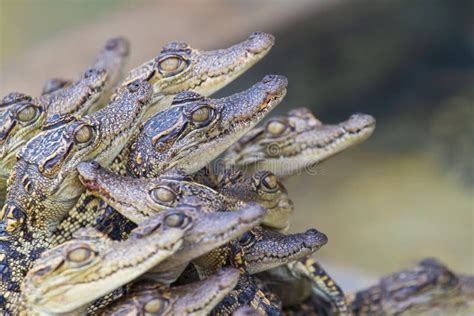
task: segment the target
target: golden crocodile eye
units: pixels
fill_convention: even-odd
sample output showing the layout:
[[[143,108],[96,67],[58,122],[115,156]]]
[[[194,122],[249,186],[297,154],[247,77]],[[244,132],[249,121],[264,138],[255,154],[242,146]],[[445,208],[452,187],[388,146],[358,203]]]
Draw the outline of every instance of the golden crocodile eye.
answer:
[[[276,176],[272,174],[266,174],[261,180],[262,187],[265,191],[272,192],[276,191],[278,188],[278,180]]]
[[[93,130],[92,126],[87,125],[84,125],[77,130],[76,130],[74,134],[74,138],[77,143],[81,144],[89,142],[92,138],[94,134],[94,128]]]
[[[275,121],[270,121],[266,126],[266,128],[267,132],[271,134],[273,136],[278,136],[282,134],[286,130],[287,126],[286,124],[280,121],[274,120]]]
[[[160,314],[164,312],[164,311],[167,307],[169,303],[168,300],[160,298],[155,298],[145,303],[143,307],[143,311],[146,313],[154,315]]]
[[[199,108],[193,112],[192,113],[191,117],[194,122],[201,123],[205,122],[211,119],[213,115],[214,111],[213,109],[207,106],[202,106],[204,107]]]
[[[186,228],[191,222],[191,218],[183,214],[177,213],[172,213],[174,214],[167,215],[164,220],[167,226],[172,227]]]
[[[81,263],[86,261],[92,257],[93,253],[91,249],[87,246],[83,245],[76,248],[69,250],[66,257],[68,261],[76,263]]]
[[[38,109],[38,108],[32,105],[28,105],[22,109],[17,113],[17,117],[19,121],[24,122],[29,122],[33,120],[37,117]]]
[[[155,201],[160,202],[170,203],[176,200],[176,195],[171,189],[167,187],[162,186],[154,189],[151,192],[152,197]]]
[[[182,58],[178,56],[171,56],[163,59],[159,61],[158,66],[159,70],[165,73],[175,73],[184,69],[185,64],[186,64]]]
[[[255,238],[255,236],[249,231],[248,231],[240,238],[239,242],[241,246],[247,246],[253,243]]]

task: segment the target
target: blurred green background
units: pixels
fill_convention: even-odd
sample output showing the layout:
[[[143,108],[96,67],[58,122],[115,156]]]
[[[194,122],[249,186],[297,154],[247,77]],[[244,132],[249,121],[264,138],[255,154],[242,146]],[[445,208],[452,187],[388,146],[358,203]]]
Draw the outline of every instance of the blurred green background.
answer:
[[[368,141],[320,165],[317,175],[301,175],[284,180],[296,206],[293,231],[315,227],[329,235],[329,244],[315,255],[348,288],[357,288],[372,282],[373,278],[411,265],[422,257],[436,256],[457,271],[474,273],[474,169],[472,160],[474,148],[474,29],[472,1],[426,0],[360,1],[299,0],[295,1],[122,1],[0,0],[0,92],[20,91],[37,95],[44,81],[52,77],[78,77],[108,37],[124,34],[132,43],[131,68],[154,56],[168,40],[182,40],[201,49],[225,47],[243,39],[252,31],[260,30],[274,34],[277,39],[275,47],[264,60],[217,95],[227,95],[247,87],[269,73],[286,74],[290,83],[288,97],[273,114],[283,114],[293,107],[308,106],[324,122],[337,122],[356,112],[372,113],[377,119],[377,130]]]

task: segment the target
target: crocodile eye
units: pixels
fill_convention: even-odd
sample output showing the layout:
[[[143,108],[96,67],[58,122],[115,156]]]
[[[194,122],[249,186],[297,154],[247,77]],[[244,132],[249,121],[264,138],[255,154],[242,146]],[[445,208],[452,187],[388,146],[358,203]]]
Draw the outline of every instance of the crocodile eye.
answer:
[[[255,236],[249,231],[248,231],[240,238],[239,243],[242,246],[247,246],[253,243],[255,239]]]
[[[278,188],[278,181],[277,177],[273,174],[266,174],[261,180],[262,187],[265,191],[270,192],[275,192]]]
[[[191,218],[183,214],[177,213],[172,213],[174,214],[167,215],[164,220],[167,226],[172,227],[186,228],[191,222]]]
[[[82,245],[68,251],[67,255],[66,257],[68,261],[75,263],[82,263],[88,260],[92,257],[93,253],[93,251],[86,245]]]
[[[169,56],[159,61],[158,66],[159,70],[164,73],[175,73],[180,71],[184,69],[184,67],[186,64],[184,60],[179,56]]]
[[[23,108],[17,113],[17,117],[19,121],[24,122],[28,122],[32,121],[37,117],[38,113],[38,108],[32,105],[27,105],[27,106]]]
[[[214,114],[214,110],[211,108],[207,106],[203,106],[192,112],[191,117],[194,122],[199,123],[203,123],[212,119]]]
[[[176,200],[176,195],[171,189],[167,187],[162,186],[156,188],[151,191],[151,195],[154,200],[158,202],[163,202],[168,203],[172,202]]]
[[[279,136],[283,134],[287,128],[287,125],[281,121],[273,120],[274,121],[270,121],[266,126],[266,129],[268,133],[269,133],[273,136]]]
[[[87,125],[84,125],[80,127],[80,128],[76,130],[74,134],[74,138],[77,143],[82,144],[89,142],[92,138],[94,134],[94,128],[93,130],[92,126]]]
[[[154,298],[145,303],[143,307],[143,311],[146,313],[154,315],[158,315],[164,312],[169,304],[169,301],[165,299],[159,298]]]

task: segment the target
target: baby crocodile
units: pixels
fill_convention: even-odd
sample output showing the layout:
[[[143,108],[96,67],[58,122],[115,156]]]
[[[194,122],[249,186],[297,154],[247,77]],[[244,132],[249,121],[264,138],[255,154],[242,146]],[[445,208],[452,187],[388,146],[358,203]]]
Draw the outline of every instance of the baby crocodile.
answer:
[[[413,268],[400,271],[381,279],[379,283],[367,289],[359,291],[346,297],[351,314],[356,315],[471,315],[474,311],[474,276],[457,275],[437,259],[428,258],[421,261]],[[286,315],[325,315],[330,314],[334,311],[331,305],[327,305],[317,297],[313,295],[304,302],[284,309]]]
[[[98,99],[103,90],[107,77],[106,72],[102,69],[89,69],[84,73],[83,77],[66,88],[58,90],[50,94],[42,96],[38,98],[34,98],[18,93],[12,93],[3,98],[0,107],[0,156],[1,160],[0,165],[0,175],[3,179],[7,178],[15,162],[17,154],[26,142],[38,134],[45,125],[52,125],[72,114],[79,116],[87,112],[89,109]]]
[[[203,185],[178,177],[163,176],[155,179],[136,179],[115,175],[111,172],[92,164],[80,164],[79,169],[81,179],[87,188],[95,195],[100,196],[120,213],[129,219],[138,223],[149,216],[164,209],[181,205],[190,197],[194,197],[194,205],[203,211],[212,213],[221,210],[239,210],[244,204],[232,200],[227,204],[226,197]],[[322,247],[327,241],[327,236],[313,229],[304,233],[287,235],[257,227],[246,233],[240,240],[240,246],[246,250],[244,258],[247,271],[251,273],[255,273],[278,266],[308,255]],[[210,275],[223,265],[228,248],[226,246],[218,249],[207,255],[192,261],[198,268],[201,278]],[[192,257],[189,251],[187,256]]]
[[[47,278],[42,275],[41,283],[34,286],[45,290],[41,292],[43,305],[52,304],[50,297],[54,300],[69,301],[82,305],[111,291],[132,280],[132,275],[125,279],[121,272],[114,275],[115,271],[127,266],[131,268],[137,262],[136,270],[143,272],[151,270],[146,276],[161,282],[163,277],[168,278],[168,274],[175,269],[186,265],[192,258],[203,254],[229,241],[259,223],[265,212],[262,208],[251,207],[235,212],[223,212],[207,213],[193,207],[189,207],[184,203],[184,207],[163,211],[156,221],[161,220],[166,226],[182,228],[184,232],[182,238],[183,240],[179,248],[175,250],[173,256],[151,265],[146,265],[146,271],[142,269],[140,258],[146,258],[147,254],[140,251],[140,244],[127,242],[132,239],[137,230],[133,230],[130,237],[125,241],[120,243],[107,240],[111,245],[120,244],[120,252],[115,255],[116,261],[111,263],[112,259],[102,256],[92,264],[86,266],[82,265],[80,271],[72,267],[52,272]],[[79,284],[83,291],[90,293],[86,300],[80,297],[68,297],[60,296],[56,298],[50,289],[45,284],[53,283],[55,288],[71,287],[75,289]],[[48,251],[37,261],[46,263],[57,260],[64,259],[65,253],[57,250],[63,248],[65,244],[75,244],[78,240],[72,240]],[[115,248],[108,250],[109,246],[105,245],[99,248],[107,252],[115,252]],[[149,219],[139,224],[139,229],[143,224],[148,223]],[[132,247],[136,250],[127,251],[125,247]],[[27,284],[31,283],[27,277],[23,283]],[[30,297],[30,292],[24,292],[25,296]],[[177,276],[181,273],[182,269],[178,269]],[[92,279],[90,275],[100,275]],[[36,265],[41,268],[41,262]],[[109,272],[99,273],[104,270]],[[136,273],[133,278],[137,278]]]
[[[0,300],[6,300],[8,304],[0,304],[14,310],[21,281],[31,265],[48,246],[51,233],[75,202],[84,189],[78,178],[77,165],[83,160],[95,159],[105,165],[110,164],[135,131],[149,103],[151,94],[151,87],[146,81],[136,81],[122,89],[120,96],[105,108],[95,113],[73,121],[58,128],[44,131],[28,142],[18,155],[18,160],[10,176],[6,202],[0,213],[0,251],[2,255],[3,281],[0,285]]]
[[[375,127],[375,120],[372,116],[363,114],[354,114],[348,120],[336,125],[324,125],[312,115],[307,108],[301,108],[290,111],[285,117],[272,118],[266,123],[265,127],[254,129],[225,152],[224,161],[229,166],[235,165],[260,170],[268,170],[279,176],[291,175],[320,162],[342,151],[367,139],[372,133]]]
[[[43,253],[26,276],[22,286],[22,312],[26,315],[33,313],[68,313],[86,307],[89,302],[135,279],[179,250],[182,244],[184,235],[190,226],[188,218],[177,210],[170,210],[150,218],[134,229],[127,240],[119,242],[110,240],[100,233],[91,228],[86,228],[77,232],[74,239]]]
[[[152,111],[153,113],[163,109],[170,103],[167,99],[163,100],[163,96],[176,94],[182,91],[191,90],[200,94],[207,96],[217,91],[235,79],[264,57],[273,46],[274,38],[271,34],[257,32],[250,35],[247,40],[228,48],[209,51],[203,51],[190,47],[187,43],[174,41],[165,45],[160,53],[153,59],[132,70],[125,79],[123,85],[138,79],[146,79],[152,84],[154,92],[152,102],[156,104]]]
[[[253,127],[270,111],[281,102],[286,93],[287,80],[284,76],[267,75],[262,80],[245,91],[220,99],[211,99],[203,97],[193,92],[184,92],[177,95],[169,108],[152,116],[144,125],[136,141],[132,144],[127,166],[130,174],[139,177],[154,177],[172,168],[179,169],[189,174],[197,171],[202,168]]]
[[[186,173],[190,173],[199,170],[207,164],[257,123],[282,100],[286,92],[287,80],[284,76],[265,76],[263,80],[247,90],[222,99],[211,99],[203,97],[193,92],[183,92],[177,95],[174,99],[173,105],[167,109],[156,114],[146,121],[137,138],[131,146],[129,158],[126,150],[115,163],[114,169],[122,170],[123,162],[127,162],[129,174],[142,177],[154,177],[171,169],[178,169]],[[87,199],[78,207],[72,210],[66,219],[59,227],[56,240],[60,241],[71,233],[71,228],[89,224],[96,219],[97,213],[93,206],[97,202]]]
[[[182,315],[206,315],[236,286],[239,276],[239,270],[227,266],[205,280],[195,282],[181,286],[174,286],[170,288],[150,281],[142,281],[133,285],[129,293],[124,297],[104,309],[100,316],[134,316],[161,315],[165,316]]]
[[[381,279],[379,283],[367,289],[348,296],[348,300],[355,315],[418,315],[423,313],[441,315],[469,315],[474,312],[474,276],[457,275],[437,259],[428,258],[420,261],[416,267],[398,272]]]

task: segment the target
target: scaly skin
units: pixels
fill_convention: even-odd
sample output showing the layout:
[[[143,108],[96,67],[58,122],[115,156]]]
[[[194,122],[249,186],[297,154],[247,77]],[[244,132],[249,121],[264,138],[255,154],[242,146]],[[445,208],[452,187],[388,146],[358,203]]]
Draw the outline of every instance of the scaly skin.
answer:
[[[208,187],[186,180],[182,175],[166,176],[154,179],[137,179],[119,176],[96,165],[83,163],[78,168],[81,180],[91,193],[100,197],[124,216],[135,223],[139,223],[148,217],[156,213],[172,207],[189,208],[202,213],[203,219],[197,218],[196,220],[208,221],[208,225],[201,224],[198,229],[190,231],[181,251],[174,255],[171,261],[162,263],[154,269],[155,273],[165,272],[206,254],[212,250],[226,244],[260,223],[266,212],[264,208],[252,203],[245,205],[241,203],[230,205],[225,204],[225,197]],[[234,212],[217,212],[231,209]],[[169,280],[159,279],[160,282],[169,282]]]
[[[121,161],[128,161],[128,170],[131,175],[148,178],[157,176],[171,169],[180,170],[185,173],[189,174],[202,168],[255,125],[275,106],[282,100],[286,92],[287,78],[280,76],[265,76],[263,80],[247,90],[222,99],[211,99],[205,98],[193,92],[184,92],[177,95],[174,99],[174,104],[169,108],[156,114],[146,121],[138,136],[131,146],[131,152],[128,159],[127,154],[121,153]],[[88,200],[72,210],[66,220],[62,222],[55,237],[56,242],[67,240],[68,234],[76,228],[89,225],[97,216],[97,212],[94,208],[95,201]],[[112,168],[119,171],[123,168],[123,164],[116,161]]]
[[[427,315],[469,315],[474,312],[474,276],[456,275],[437,259],[430,258],[420,261],[415,268],[400,271],[384,278],[376,285],[348,297],[352,310],[355,315]]]
[[[84,203],[86,210],[81,212],[79,208],[72,210],[78,215],[71,218],[88,219],[89,225],[95,224],[96,228],[104,232],[109,231],[110,238],[121,239],[125,237],[130,228],[127,218],[133,222],[137,223],[163,209],[179,206],[184,198],[193,196],[198,197],[199,206],[203,209],[212,210],[224,210],[230,207],[237,209],[243,207],[245,203],[230,201],[226,204],[226,198],[210,188],[194,182],[182,172],[173,171],[159,177],[150,179],[140,178],[133,178],[120,175],[108,170],[93,162],[80,164],[78,168],[80,178],[87,190],[87,195],[97,197],[91,200],[89,197]],[[69,234],[84,225],[85,221],[71,220],[73,221],[62,222],[59,228],[54,235],[54,244],[58,244],[67,240]],[[120,215],[114,210],[119,210]]]
[[[21,314],[27,315],[43,313],[67,313],[83,309],[92,301],[135,279],[179,250],[182,244],[184,235],[189,228],[186,216],[176,210],[171,210],[157,215],[144,222],[132,231],[128,240],[119,242],[110,240],[90,227],[77,232],[74,239],[43,253],[26,276],[22,286],[22,309]]]
[[[242,236],[236,244],[243,252],[242,258],[245,269],[248,273],[253,274],[283,265],[313,253],[318,250],[327,243],[327,237],[322,233],[314,229],[307,230],[305,233],[299,233],[286,235],[257,226]],[[204,278],[216,272],[218,268],[224,266],[228,261],[231,249],[230,244],[213,251],[208,254],[193,261],[200,278]]]
[[[253,127],[270,111],[281,102],[286,93],[287,80],[284,76],[268,75],[261,81],[245,91],[220,99],[209,99],[192,92],[187,92],[179,94],[174,98],[173,103],[169,108],[152,116],[144,125],[139,136],[132,145],[127,167],[131,174],[138,177],[154,177],[172,168],[179,169],[189,174],[193,173],[202,168]]]
[[[33,262],[49,245],[51,232],[74,204],[84,189],[79,180],[76,168],[80,161],[94,159],[105,165],[109,164],[133,135],[149,103],[151,95],[151,86],[146,82],[142,81],[133,83],[123,89],[119,97],[105,108],[93,114],[71,122],[53,130],[46,130],[28,142],[18,155],[18,160],[10,176],[6,202],[0,213],[1,222],[0,227],[0,254],[4,254],[1,263],[4,268],[2,275],[3,279],[0,288],[0,301],[6,300],[6,304],[2,304],[5,313],[10,310],[14,313],[21,281]]]
[[[239,269],[240,275],[237,285],[214,309],[210,314],[214,316],[224,316],[233,315],[233,313],[242,307],[250,307],[260,315],[281,315],[281,303],[278,298],[259,286],[253,276],[250,275],[247,271],[246,263],[244,258],[245,254],[245,250],[237,243],[233,243],[230,247],[227,259],[228,260],[227,264]]]
[[[304,234],[285,235],[255,227],[253,230],[243,235],[239,241],[231,245],[228,254],[228,259],[231,265],[235,266],[241,270],[241,277],[237,286],[216,308],[211,315],[230,315],[239,308],[243,306],[249,305],[263,315],[280,315],[281,305],[279,298],[260,286],[259,282],[249,274],[259,272],[279,266],[284,265],[290,262],[317,250],[327,242],[327,237],[323,234],[314,230],[309,230]]]
[[[372,116],[363,114],[354,114],[348,120],[335,125],[324,125],[318,120],[305,107],[290,111],[285,117],[271,118],[263,128],[254,129],[225,152],[224,161],[227,165],[244,167],[248,170],[269,170],[279,177],[294,174],[325,160],[338,153],[367,139],[372,133],[375,127],[375,120]]]
[[[314,229],[310,229],[303,233],[299,233],[286,235],[260,227],[256,227],[243,235],[239,241],[239,246],[243,249],[244,253],[243,259],[245,264],[246,270],[251,274],[257,273],[280,266],[309,255],[318,250],[327,243],[328,240],[326,235]]]
[[[90,194],[99,197],[131,221],[138,223],[162,210],[179,206],[185,201],[190,204],[190,198],[194,198],[197,207],[206,212],[210,212],[240,209],[245,204],[237,201],[232,201],[228,203],[226,197],[220,194],[214,190],[201,184],[194,182],[187,176],[180,172],[168,173],[156,178],[133,178],[119,175],[99,166],[95,163],[81,163],[78,167],[78,171],[80,175],[80,179]]]
[[[429,258],[420,261],[415,268],[403,270],[383,278],[379,283],[367,289],[345,296],[352,315],[472,315],[474,308],[474,276],[457,275],[450,270],[442,263],[436,259]],[[314,295],[305,300],[283,310],[285,315],[325,315],[334,313],[334,308]],[[297,289],[286,286],[285,290],[288,292]],[[308,295],[304,295],[299,298],[304,299]]]
[[[327,273],[319,263],[315,262],[312,258],[308,257],[292,262],[287,265],[294,276],[300,279],[304,279],[312,285],[313,293],[317,292],[322,294],[324,300],[328,301],[332,306],[332,311],[338,315],[349,315],[350,312],[344,293],[341,288]]]
[[[221,270],[219,272],[205,280],[199,281],[182,286],[168,287],[156,283],[146,282],[140,282],[132,287],[131,292],[126,296],[106,308],[100,315],[103,316],[131,316],[161,315],[165,316],[180,315],[206,315],[236,286],[239,276],[239,270],[229,267]]]
[[[204,51],[193,48],[182,42],[171,42],[164,46],[161,52],[153,59],[132,70],[124,80],[124,84],[137,79],[146,79],[152,84],[154,89],[153,100],[156,104],[152,111],[157,112],[163,109],[170,103],[167,99],[163,100],[163,96],[176,94],[182,91],[191,90],[207,97],[222,88],[235,79],[264,57],[273,46],[274,42],[274,36],[265,33],[257,32],[250,35],[247,40],[228,48],[209,51]]]
[[[262,225],[272,229],[277,230],[282,232],[287,231],[290,225],[290,219],[293,212],[293,203],[287,193],[286,189],[276,176],[270,172],[266,171],[259,171],[251,175],[248,175],[241,171],[227,169],[219,173],[218,177],[217,190],[222,194],[228,198],[232,198],[240,201],[247,202],[251,201],[257,203],[267,209],[267,214],[263,220]]]
[[[129,44],[125,39],[119,37],[108,40],[103,50],[100,52],[90,70],[86,71],[82,78],[75,82],[62,79],[53,79],[48,81],[43,88],[42,97],[34,98],[18,93],[11,93],[2,100],[0,116],[0,147],[0,178],[6,180],[15,161],[16,154],[25,143],[39,133],[42,127],[59,123],[70,119],[70,115],[78,116],[95,111],[101,105],[105,104],[110,94],[112,87],[116,85],[122,74],[124,65],[129,53]],[[11,110],[3,111],[7,107]]]
[[[42,127],[46,125],[51,125],[65,117],[72,115],[82,116],[98,99],[103,90],[107,77],[106,71],[100,69],[88,69],[81,78],[68,87],[38,98],[32,98],[19,93],[12,93],[3,98],[0,108],[0,176],[3,180],[7,178],[15,162],[17,154],[24,145],[32,138],[40,132]]]
[[[189,181],[178,175],[172,176],[165,176],[154,179],[136,179],[117,175],[94,164],[88,163],[83,163],[78,168],[81,180],[91,193],[102,198],[106,202],[127,218],[137,223],[151,215],[164,209],[187,203],[191,199],[193,207],[198,207],[204,212],[214,212],[218,210],[237,210],[243,206],[242,202],[236,201],[228,203],[226,197],[203,185]],[[315,230],[310,230],[302,234],[285,235],[258,227],[243,235],[241,242],[241,246],[246,249],[245,260],[248,272],[255,273],[280,265],[284,264],[310,254],[322,247],[327,241],[327,236]],[[201,276],[213,274],[222,264],[222,259],[228,251],[227,247],[222,247],[205,256],[193,261],[200,269]],[[188,257],[193,253],[187,250]],[[195,245],[194,248],[202,248]]]

